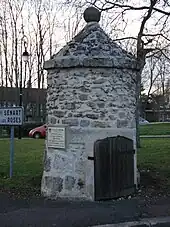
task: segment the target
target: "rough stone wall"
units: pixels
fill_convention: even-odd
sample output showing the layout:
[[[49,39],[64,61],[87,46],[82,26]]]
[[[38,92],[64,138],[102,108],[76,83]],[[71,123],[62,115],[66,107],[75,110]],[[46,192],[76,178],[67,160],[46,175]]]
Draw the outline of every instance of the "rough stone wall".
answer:
[[[135,95],[135,71],[124,69],[124,70],[109,68],[111,69],[97,68],[82,68],[77,69],[66,69],[50,71],[48,75],[47,114],[57,117],[57,123],[64,124],[68,124],[69,126],[80,127],[91,127],[108,128],[106,127],[119,128],[125,127],[131,128],[135,128],[135,108],[136,104]],[[51,123],[55,123],[52,118]]]
[[[60,124],[69,125],[74,131],[69,132],[69,137],[68,146],[66,150],[53,149],[46,147],[46,155],[44,169],[44,174],[42,182],[42,191],[45,196],[52,197],[77,197],[93,199],[94,187],[94,171],[93,162],[88,160],[88,156],[93,157],[93,146],[95,141],[100,138],[104,138],[108,136],[112,136],[121,135],[120,130],[126,131],[126,127],[134,133],[135,125],[135,72],[129,70],[94,68],[80,68],[78,69],[66,69],[49,71],[48,80],[47,106],[48,120],[48,124],[55,125]]]
[[[47,147],[45,151],[44,168],[44,174],[42,182],[42,191],[45,196],[54,198],[59,197],[85,197],[85,171],[84,173],[85,167],[85,154],[84,150],[85,148],[84,143],[80,142],[70,143],[67,149],[63,151],[58,149],[50,149]]]

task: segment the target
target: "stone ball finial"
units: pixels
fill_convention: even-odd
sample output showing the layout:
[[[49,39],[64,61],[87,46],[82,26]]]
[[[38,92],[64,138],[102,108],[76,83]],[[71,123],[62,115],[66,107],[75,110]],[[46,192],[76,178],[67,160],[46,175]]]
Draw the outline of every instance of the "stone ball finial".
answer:
[[[97,8],[93,7],[88,7],[84,12],[84,19],[87,23],[90,22],[98,22],[100,21],[101,13]]]

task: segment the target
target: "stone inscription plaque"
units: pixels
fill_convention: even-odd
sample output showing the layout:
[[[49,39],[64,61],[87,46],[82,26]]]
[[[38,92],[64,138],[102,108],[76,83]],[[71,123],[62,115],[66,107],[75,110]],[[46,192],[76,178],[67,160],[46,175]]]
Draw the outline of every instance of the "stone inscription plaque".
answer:
[[[56,148],[61,149],[65,149],[66,147],[66,131],[65,127],[50,127],[49,125],[48,130],[48,147]]]

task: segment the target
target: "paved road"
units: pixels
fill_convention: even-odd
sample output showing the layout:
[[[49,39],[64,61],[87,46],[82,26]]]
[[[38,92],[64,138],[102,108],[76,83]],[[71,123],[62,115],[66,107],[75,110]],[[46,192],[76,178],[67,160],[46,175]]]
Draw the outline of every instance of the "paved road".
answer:
[[[51,201],[43,199],[44,198],[38,199],[25,200],[23,199],[12,199],[6,194],[0,193],[0,227],[68,227],[86,227],[98,225],[110,224],[129,221],[136,221],[142,218],[170,216],[170,197],[162,197],[153,200],[150,198],[152,201],[144,200],[140,198],[133,198],[129,200],[113,201],[100,202],[76,201],[73,202],[64,200]]]
[[[41,199],[37,200],[15,200],[8,198],[8,196],[1,194],[0,197],[0,226],[3,227],[49,227],[53,226],[62,227],[84,227],[102,224],[116,223],[124,221],[128,221],[139,220],[140,212],[138,207],[138,203],[136,199],[118,201],[102,202],[90,202],[86,201],[82,202],[78,201],[76,202],[72,202],[60,200],[56,201],[49,201]]]

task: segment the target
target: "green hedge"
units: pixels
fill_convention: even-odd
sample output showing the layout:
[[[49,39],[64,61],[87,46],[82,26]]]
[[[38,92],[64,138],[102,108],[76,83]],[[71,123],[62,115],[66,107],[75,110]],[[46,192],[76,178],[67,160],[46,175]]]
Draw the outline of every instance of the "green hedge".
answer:
[[[44,124],[41,122],[26,122],[22,125],[21,129],[22,135],[22,137],[28,137],[29,131],[32,129],[40,126]],[[3,137],[9,137],[10,135],[10,127],[8,126],[0,126],[0,135],[1,139]],[[18,137],[19,131],[19,127],[17,126],[15,126],[15,132],[14,130],[15,136],[16,137]]]

